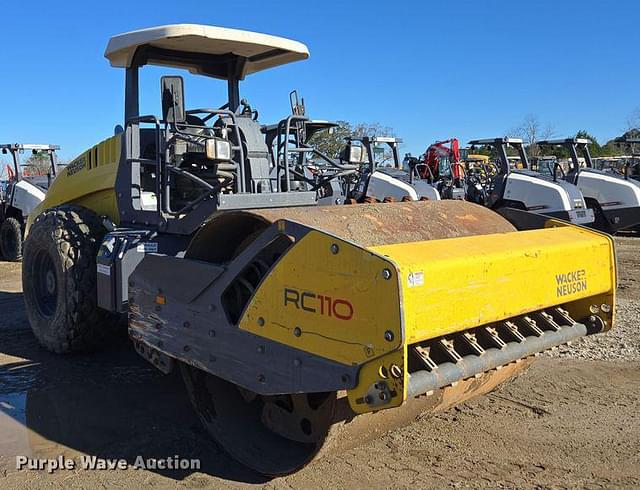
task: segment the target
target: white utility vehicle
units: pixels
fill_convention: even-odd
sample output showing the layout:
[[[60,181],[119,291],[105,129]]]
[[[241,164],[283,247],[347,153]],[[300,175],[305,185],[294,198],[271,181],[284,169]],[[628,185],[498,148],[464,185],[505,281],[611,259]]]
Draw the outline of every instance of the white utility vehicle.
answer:
[[[0,144],[0,153],[5,154],[11,154],[12,164],[7,166],[7,179],[0,189],[0,254],[7,261],[19,261],[22,256],[22,244],[24,233],[24,227],[28,216],[36,206],[44,200],[46,192],[53,178],[55,178],[57,162],[55,152],[60,148],[55,145],[23,144]],[[26,165],[21,163],[19,156],[28,150],[33,155],[42,153],[47,155],[50,165],[47,173],[43,175],[33,175],[34,172],[25,170]]]

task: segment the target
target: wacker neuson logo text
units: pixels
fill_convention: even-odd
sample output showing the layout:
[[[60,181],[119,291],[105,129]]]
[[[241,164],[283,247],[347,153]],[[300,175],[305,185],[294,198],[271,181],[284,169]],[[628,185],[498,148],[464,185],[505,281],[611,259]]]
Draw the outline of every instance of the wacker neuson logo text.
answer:
[[[577,269],[579,270],[570,271],[566,273],[557,274],[555,275],[557,286],[557,297],[564,296],[587,290],[587,286],[586,273],[584,269]]]
[[[90,470],[125,470],[131,468],[135,469],[152,470],[179,469],[178,470],[200,470],[200,459],[193,459],[181,458],[176,455],[172,457],[162,458],[146,458],[138,455],[132,463],[124,459],[115,459],[101,458],[94,456],[82,456],[77,459],[68,458],[62,455],[59,456],[51,459],[37,458],[31,458],[24,456],[16,456],[16,469],[45,471],[48,473],[53,473],[60,470],[73,470],[77,469]]]

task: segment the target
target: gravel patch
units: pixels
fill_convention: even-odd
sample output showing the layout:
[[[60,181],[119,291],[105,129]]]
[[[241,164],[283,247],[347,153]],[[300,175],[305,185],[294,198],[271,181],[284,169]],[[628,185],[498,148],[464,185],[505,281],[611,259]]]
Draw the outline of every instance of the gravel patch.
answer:
[[[571,358],[588,360],[623,361],[640,361],[640,302],[632,300],[618,299],[616,322],[612,330],[603,334],[592,335],[581,339],[569,345],[560,346],[557,350],[548,352],[551,357]]]

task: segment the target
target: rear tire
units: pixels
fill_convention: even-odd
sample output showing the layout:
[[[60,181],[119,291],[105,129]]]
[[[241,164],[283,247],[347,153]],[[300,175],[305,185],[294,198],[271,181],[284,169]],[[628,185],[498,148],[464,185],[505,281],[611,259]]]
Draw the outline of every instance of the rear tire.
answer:
[[[97,307],[96,258],[101,241],[106,231],[95,213],[77,206],[61,206],[44,211],[32,225],[25,243],[22,273],[24,294],[27,313],[33,332],[40,343],[50,351],[63,354],[90,351],[106,345],[119,329],[119,317]]]
[[[2,224],[0,228],[0,252],[3,258],[8,261],[20,261],[22,257],[23,244],[22,237],[22,227],[20,221],[15,218],[7,218]]]

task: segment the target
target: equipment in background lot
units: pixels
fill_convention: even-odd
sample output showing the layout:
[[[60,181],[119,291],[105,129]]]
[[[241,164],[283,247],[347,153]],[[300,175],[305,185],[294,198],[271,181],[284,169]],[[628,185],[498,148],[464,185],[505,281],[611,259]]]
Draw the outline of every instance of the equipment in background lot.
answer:
[[[475,154],[469,153],[467,148],[466,155],[462,160],[466,170],[471,166],[478,164],[487,164],[491,158],[489,156],[481,154]]]
[[[638,144],[640,145],[640,139],[628,139],[627,142],[631,145],[632,149],[632,161],[629,167],[629,176],[635,180],[640,181],[640,150],[636,151],[635,149],[635,145]]]
[[[323,131],[333,131],[338,124],[330,121],[309,119],[306,115],[306,109],[303,98],[299,99],[297,91],[290,92],[291,119],[286,119],[277,124],[262,126],[271,161],[275,162],[280,158],[279,165],[284,165],[284,149],[287,149],[291,172],[297,180],[292,186],[301,189],[308,189],[316,191],[318,204],[343,204],[358,180],[360,164],[342,164],[331,158],[309,143],[314,135]],[[272,178],[276,176],[278,166],[272,168]],[[283,137],[284,132],[289,135],[289,141],[285,141]]]
[[[141,30],[112,38],[105,53],[112,65],[126,69],[124,130],[86,151],[69,164],[51,186],[43,203],[29,216],[23,266],[24,299],[31,327],[39,342],[52,352],[67,353],[100,348],[117,332],[121,313],[128,314],[128,332],[138,353],[164,373],[180,368],[195,409],[208,432],[229,455],[258,472],[275,476],[296,471],[329,448],[337,450],[373,433],[411,421],[421,412],[442,409],[488,391],[522,371],[535,354],[570,340],[612,328],[615,293],[615,260],[610,236],[515,209],[502,209],[503,216],[462,200],[319,206],[322,198],[291,156],[308,151],[293,134],[312,122],[296,111],[278,123],[271,152],[255,109],[239,95],[239,82],[250,74],[309,57],[302,43],[267,35],[208,26],[174,25]],[[162,117],[139,114],[139,69],[150,63],[226,81],[229,100],[219,109],[186,109],[182,77],[161,78]]]
[[[464,184],[465,174],[460,155],[459,142],[455,137],[450,139],[436,142],[429,146],[422,157],[426,167],[423,171],[423,178],[433,177],[435,186],[438,190],[440,195],[443,199],[465,199],[465,188]]]
[[[555,177],[559,168],[563,179],[578,187],[583,196],[588,207],[593,210],[596,219],[592,226],[608,233],[614,233],[620,230],[640,225],[640,183],[628,177],[628,168],[625,168],[624,175],[619,176],[594,168],[588,146],[592,141],[582,138],[567,138],[565,139],[544,140],[536,143],[542,147],[553,147],[562,146],[569,150],[571,162],[568,172],[564,171],[556,165],[553,171]],[[584,165],[581,164],[580,157],[582,157]]]
[[[53,145],[19,144],[0,144],[0,151],[4,154],[10,153],[12,158],[12,165],[7,165],[8,179],[0,190],[0,257],[9,261],[19,261],[22,255],[24,227],[28,216],[37,205],[43,201],[51,180],[55,178],[57,162],[55,152],[60,147]],[[46,154],[50,162],[49,172],[45,175],[30,175],[22,169],[25,165],[20,162],[20,154],[30,150],[33,155],[41,153]]]
[[[474,154],[467,154],[463,161],[465,168],[465,199],[471,202],[481,205],[486,205],[496,176],[499,172],[498,168],[490,159],[488,155]]]
[[[535,172],[539,173],[548,177],[554,177],[554,172],[558,172],[556,166],[559,165],[557,157],[545,155],[543,156],[532,157],[530,160],[530,168]]]
[[[575,185],[531,171],[522,139],[505,137],[499,138],[472,140],[469,145],[492,147],[497,153],[498,172],[491,181],[485,194],[486,198],[485,205],[494,209],[505,208],[513,208],[562,219],[575,224],[588,224],[594,221],[593,211],[587,208],[583,196]],[[510,158],[507,152],[509,147],[518,151],[518,157]],[[521,163],[523,168],[513,168],[509,160],[517,160]]]
[[[631,158],[625,163],[623,174],[625,177],[629,177],[637,181],[640,181],[640,146],[635,146],[640,144],[640,138],[621,138],[616,140],[616,142],[624,144],[631,150]]]
[[[349,137],[343,151],[341,160],[347,164],[359,165],[359,176],[355,186],[349,194],[351,200],[357,202],[365,202],[433,200],[439,200],[440,196],[435,187],[427,180],[420,177],[418,169],[420,165],[410,167],[407,171],[402,169],[398,153],[398,147],[402,140],[394,137],[368,137]],[[376,150],[385,147],[389,148],[390,154],[380,162],[376,157]]]

